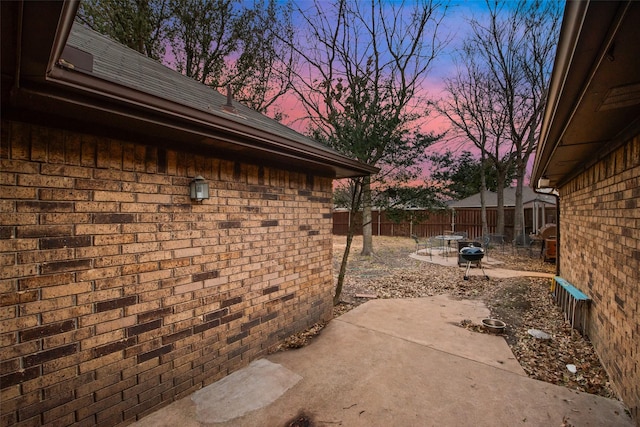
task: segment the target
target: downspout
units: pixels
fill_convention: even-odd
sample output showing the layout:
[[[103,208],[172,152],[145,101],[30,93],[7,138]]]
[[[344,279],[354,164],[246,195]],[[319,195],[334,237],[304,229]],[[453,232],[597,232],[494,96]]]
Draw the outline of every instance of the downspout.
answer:
[[[17,25],[17,35],[16,52],[16,56],[15,75],[13,85],[13,90],[18,90],[20,87],[21,61],[22,57],[22,42],[23,22],[24,6],[24,2],[21,1],[18,12]]]
[[[553,193],[556,203],[556,276],[560,276],[560,253],[561,249],[560,240],[560,200],[559,195]]]
[[[538,188],[533,187],[533,191],[537,194],[546,195],[546,196],[550,195],[555,198],[556,210],[556,272],[556,276],[560,276],[560,239],[560,201],[559,194],[556,194],[558,189],[554,189],[549,193],[545,192],[541,192]]]

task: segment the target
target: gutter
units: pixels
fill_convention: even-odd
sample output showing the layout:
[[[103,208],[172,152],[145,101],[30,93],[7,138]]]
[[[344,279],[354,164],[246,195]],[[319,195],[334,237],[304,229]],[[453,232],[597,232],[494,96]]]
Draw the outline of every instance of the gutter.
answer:
[[[308,145],[296,144],[284,137],[257,130],[250,126],[212,114],[173,103],[146,93],[123,87],[85,74],[56,67],[47,77],[47,81],[78,92],[108,100],[101,109],[112,113],[171,127],[184,131],[218,139],[248,148],[252,148],[253,144],[241,143],[236,140],[222,138],[218,135],[213,135],[193,129],[193,125],[200,126],[243,138],[269,147],[269,152],[289,152],[295,157],[352,169],[364,175],[377,173],[378,168],[356,161],[337,152],[325,150]],[[140,111],[146,111],[171,117],[172,119],[191,124],[191,126],[176,126],[170,123],[154,121],[155,120],[144,117],[144,113],[136,114],[112,107],[113,103],[136,107]],[[56,96],[48,93],[40,92],[40,95],[48,96],[59,100],[71,102],[89,108],[99,108],[96,105],[74,99],[65,95]]]
[[[31,84],[24,86],[25,81],[18,92],[47,99],[53,102],[65,102],[81,107],[110,113],[114,115],[139,120],[161,127],[167,127],[204,138],[210,138],[245,149],[263,151],[287,159],[294,159],[315,164],[321,167],[334,169],[335,174],[342,170],[341,177],[364,176],[377,173],[380,169],[353,159],[329,148],[324,149],[284,135],[276,134],[277,130],[259,130],[252,126],[240,122],[237,118],[224,116],[224,111],[219,113],[202,111],[168,101],[147,93],[125,87],[77,69],[72,71],[62,67],[59,62],[68,40],[79,5],[79,0],[70,0],[62,3],[52,47],[46,66],[45,82],[54,88]],[[20,101],[21,97],[14,93],[12,105],[43,110],[43,106]],[[297,134],[302,138],[313,141],[303,135]],[[159,117],[168,117],[164,121]]]
[[[558,192],[556,188],[551,189],[551,192],[546,192],[540,191],[540,188],[536,188],[536,186],[532,186],[534,193],[548,196],[552,196],[555,198],[556,210],[556,271],[555,276],[561,276],[560,271],[560,257],[561,253],[560,244],[560,217],[560,198]]]
[[[255,158],[269,158],[280,163],[280,167],[297,162],[313,167],[320,171],[324,170],[326,175],[336,179],[362,176],[377,172],[377,168],[364,164],[348,158],[341,158],[334,156],[330,158],[317,155],[310,155],[300,150],[289,149],[285,146],[276,146],[267,140],[259,140],[244,138],[236,133],[213,129],[208,122],[200,122],[200,126],[194,125],[194,121],[185,122],[160,111],[155,115],[139,111],[134,107],[128,106],[122,109],[107,104],[97,105],[90,100],[78,98],[71,98],[66,94],[58,94],[33,88],[26,88],[24,86],[13,94],[12,105],[17,108],[46,113],[53,111],[65,104],[85,110],[89,109],[99,114],[106,114],[128,119],[160,129],[170,129],[200,140],[194,143],[203,148],[221,150],[233,156],[240,152],[252,152],[245,155]],[[333,175],[327,174],[328,170],[333,170]],[[70,115],[64,118],[73,119]]]
[[[548,169],[556,151],[572,122],[574,117],[609,50],[614,43],[625,18],[633,5],[632,1],[617,2],[617,9],[612,13],[610,27],[602,31],[602,43],[593,54],[593,61],[590,66],[576,69],[575,62],[577,46],[585,34],[590,34],[594,31],[585,22],[589,13],[592,17],[598,10],[599,3],[592,0],[583,1],[568,1],[566,7],[549,90],[549,97],[543,118],[538,151],[541,155],[536,157],[532,174],[532,181],[536,182],[543,175],[549,175]],[[569,179],[565,176],[553,181],[555,186],[561,186]]]
[[[586,1],[568,1],[563,18],[561,30],[559,37],[560,42],[557,49],[549,90],[548,99],[543,118],[538,150],[541,156],[536,156],[532,173],[532,182],[536,182],[544,174],[561,139],[556,140],[547,156],[544,155],[547,150],[547,146],[552,125],[556,120],[560,100],[567,84],[568,77],[568,71],[575,55],[578,40],[582,30],[590,1]],[[540,164],[543,157],[547,157],[544,166]]]
[[[80,0],[65,0],[63,4],[54,38],[50,56],[47,64],[46,71],[47,76],[53,71],[66,45],[80,4]]]

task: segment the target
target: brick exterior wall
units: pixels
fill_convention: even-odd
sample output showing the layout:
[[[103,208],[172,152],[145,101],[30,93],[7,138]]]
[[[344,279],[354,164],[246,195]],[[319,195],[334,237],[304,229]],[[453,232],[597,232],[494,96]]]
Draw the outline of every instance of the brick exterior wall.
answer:
[[[332,179],[125,142],[2,120],[0,203],[0,373],[1,425],[113,425],[130,422],[223,377],[262,356],[286,336],[331,317],[333,284],[332,267]],[[211,198],[200,204],[189,201],[189,181],[200,174],[209,182]]]
[[[588,334],[611,378],[615,389],[629,407],[636,421],[640,422],[640,206],[640,135],[636,137],[584,172],[560,189],[560,234],[561,238],[560,267],[561,275],[592,298]]]

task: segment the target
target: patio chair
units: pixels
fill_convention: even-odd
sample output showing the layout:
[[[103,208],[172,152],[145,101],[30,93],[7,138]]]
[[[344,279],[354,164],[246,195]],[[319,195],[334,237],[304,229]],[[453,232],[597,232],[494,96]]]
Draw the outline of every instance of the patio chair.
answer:
[[[481,246],[484,250],[485,256],[488,258],[489,249],[492,247],[491,242],[492,244],[490,236],[483,236],[478,239],[476,239],[476,242],[481,243]]]
[[[428,241],[426,241],[420,240],[420,239],[417,235],[413,234],[411,236],[414,240],[416,244],[416,249],[415,253],[418,254],[418,252],[421,248],[428,249]]]
[[[434,236],[432,236],[427,238],[426,242],[427,250],[428,250],[430,259],[432,259],[433,252],[435,247],[436,248],[443,249],[443,241],[438,239]]]
[[[505,240],[505,236],[500,234],[490,234],[487,236],[489,239],[489,243],[492,247],[500,245],[502,251],[504,254]]]
[[[468,233],[466,232],[455,232],[451,235],[462,236],[462,238],[466,240],[468,237]]]
[[[420,249],[425,249],[429,256],[430,260],[434,259],[433,258],[433,248],[441,245],[441,242],[433,237],[429,237],[425,239],[421,239],[415,235],[410,236],[415,240],[416,244],[416,255]]]
[[[518,254],[520,249],[526,249],[529,256],[531,256],[531,249],[533,241],[528,235],[524,235],[520,234],[521,235],[517,235],[513,241],[513,248],[515,253]]]

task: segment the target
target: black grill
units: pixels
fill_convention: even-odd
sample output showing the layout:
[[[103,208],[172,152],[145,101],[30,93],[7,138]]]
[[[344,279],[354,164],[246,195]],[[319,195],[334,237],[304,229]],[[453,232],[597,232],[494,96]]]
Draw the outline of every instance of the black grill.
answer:
[[[460,257],[464,260],[467,261],[467,265],[464,277],[464,280],[468,280],[468,273],[472,262],[476,262],[483,272],[487,281],[489,278],[485,272],[481,262],[484,256],[484,250],[480,247],[470,246],[466,246],[461,248],[459,252]]]

